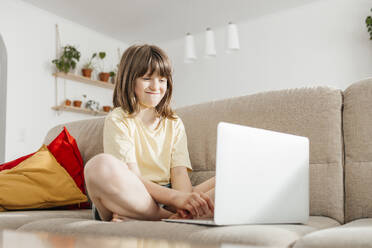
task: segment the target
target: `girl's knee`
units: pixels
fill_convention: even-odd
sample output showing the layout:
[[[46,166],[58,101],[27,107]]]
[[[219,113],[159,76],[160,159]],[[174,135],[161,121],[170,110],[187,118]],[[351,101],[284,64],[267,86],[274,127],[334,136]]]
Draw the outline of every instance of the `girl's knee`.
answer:
[[[110,178],[115,174],[118,167],[124,168],[128,168],[126,164],[117,159],[113,156],[109,154],[101,153],[91,158],[86,164],[84,168],[84,172],[86,179],[89,179],[98,177],[101,179]]]

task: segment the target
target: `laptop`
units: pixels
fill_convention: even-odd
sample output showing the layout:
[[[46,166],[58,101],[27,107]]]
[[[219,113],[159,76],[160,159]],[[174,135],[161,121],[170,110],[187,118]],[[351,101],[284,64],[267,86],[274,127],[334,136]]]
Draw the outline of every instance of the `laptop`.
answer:
[[[263,224],[276,224],[283,223],[290,224],[307,223],[309,216],[309,139],[305,137],[241,125],[225,122],[219,122],[217,128],[216,164],[215,207],[213,219],[163,219],[163,221],[217,226],[222,225]]]

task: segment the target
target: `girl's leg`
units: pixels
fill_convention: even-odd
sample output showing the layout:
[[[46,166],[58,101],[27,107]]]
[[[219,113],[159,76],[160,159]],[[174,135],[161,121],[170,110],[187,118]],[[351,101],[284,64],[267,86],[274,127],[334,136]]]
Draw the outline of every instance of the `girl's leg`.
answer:
[[[213,177],[209,179],[198,185],[194,187],[193,186],[193,191],[206,193],[210,198],[212,201],[213,202],[214,202],[215,196],[215,177]],[[214,214],[213,212],[210,212],[205,215],[200,217],[203,218],[212,218]]]
[[[213,177],[209,179],[198,185],[194,187],[193,188],[194,191],[198,192],[202,192],[206,193],[212,190],[213,189],[214,191],[215,183],[215,177]]]
[[[92,201],[96,207],[102,220],[107,221],[111,220],[113,213],[130,218],[148,220],[159,220],[163,218],[168,218],[172,213],[158,206],[146,189],[140,179],[129,169],[127,165],[109,154],[99,154],[88,161],[84,170],[87,190]]]

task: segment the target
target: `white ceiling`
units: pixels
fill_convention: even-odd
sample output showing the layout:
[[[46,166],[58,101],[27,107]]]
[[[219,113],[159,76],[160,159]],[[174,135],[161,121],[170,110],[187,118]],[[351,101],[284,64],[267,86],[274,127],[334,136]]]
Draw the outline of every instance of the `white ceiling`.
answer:
[[[197,33],[204,31],[208,27],[214,28],[225,25],[230,21],[232,21],[238,24],[244,20],[255,17],[276,12],[310,3],[317,0],[103,0],[22,0],[38,7],[112,37],[127,43],[138,42],[157,42],[176,39],[184,36],[186,32]]]

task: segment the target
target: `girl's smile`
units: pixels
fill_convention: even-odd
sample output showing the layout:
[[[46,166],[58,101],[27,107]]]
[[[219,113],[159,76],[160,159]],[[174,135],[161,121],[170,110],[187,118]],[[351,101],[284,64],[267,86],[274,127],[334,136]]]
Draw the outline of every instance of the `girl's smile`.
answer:
[[[146,73],[145,75],[136,79],[135,89],[135,93],[140,103],[144,105],[152,107],[156,107],[160,102],[164,96],[167,89],[167,79],[157,74],[149,75],[149,73]]]

